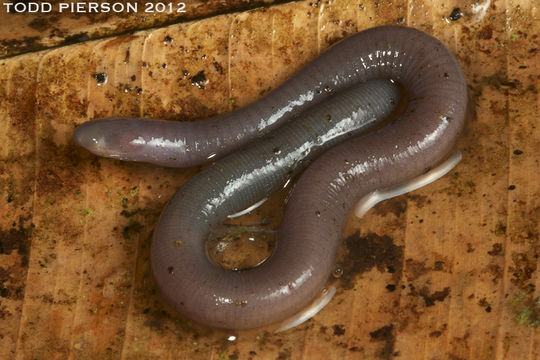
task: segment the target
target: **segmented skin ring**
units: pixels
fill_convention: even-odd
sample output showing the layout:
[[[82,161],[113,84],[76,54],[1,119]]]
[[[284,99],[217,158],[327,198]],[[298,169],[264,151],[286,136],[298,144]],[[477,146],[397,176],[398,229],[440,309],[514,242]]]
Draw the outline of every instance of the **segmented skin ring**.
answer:
[[[443,159],[452,149],[464,125],[467,100],[465,77],[453,54],[438,40],[418,30],[395,26],[384,26],[365,30],[339,42],[266,97],[240,110],[204,121],[186,124],[151,120],[115,119],[100,120],[82,125],[75,133],[75,140],[97,154],[128,160],[145,161],[167,166],[189,166],[201,163],[210,158],[223,158],[191,179],[177,191],[164,210],[154,232],[151,253],[152,270],[158,287],[165,300],[181,313],[201,323],[221,328],[242,329],[262,326],[287,318],[302,309],[321,291],[332,270],[348,214],[359,199],[372,191],[389,187],[420,175]],[[263,198],[290,175],[299,164],[308,162],[304,156],[321,152],[325,147],[348,135],[344,131],[322,127],[322,133],[311,133],[312,141],[298,141],[300,135],[316,128],[314,120],[329,112],[336,123],[359,122],[351,130],[356,131],[391,112],[399,93],[393,85],[379,79],[391,79],[400,85],[407,97],[407,105],[402,113],[385,125],[343,141],[314,160],[301,175],[289,198],[283,221],[277,233],[277,245],[272,255],[258,267],[243,271],[228,271],[212,263],[207,257],[204,242],[212,227],[221,222],[230,214],[239,211]],[[265,138],[235,152],[255,136],[276,129]],[[288,122],[290,116],[303,115]],[[365,90],[371,86],[374,96]]]

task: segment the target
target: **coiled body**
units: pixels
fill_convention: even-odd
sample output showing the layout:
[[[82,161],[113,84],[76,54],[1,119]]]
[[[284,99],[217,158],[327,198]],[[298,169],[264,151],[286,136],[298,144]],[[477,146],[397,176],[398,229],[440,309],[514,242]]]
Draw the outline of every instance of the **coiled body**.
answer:
[[[269,259],[254,269],[236,272],[226,271],[209,262],[204,251],[204,241],[209,228],[223,220],[227,215],[238,211],[263,197],[269,190],[266,180],[272,177],[270,171],[261,171],[261,166],[247,165],[251,169],[247,177],[237,168],[256,160],[234,153],[203,172],[215,183],[209,184],[202,174],[179,189],[164,211],[155,230],[151,253],[152,269],[159,288],[167,301],[182,313],[202,323],[223,328],[252,328],[280,320],[297,312],[319,293],[332,270],[336,253],[348,213],[359,198],[371,191],[396,184],[421,174],[446,156],[453,146],[464,122],[467,96],[464,76],[455,58],[445,46],[435,39],[417,30],[391,26],[370,29],[352,36],[337,44],[273,93],[236,114],[239,122],[251,122],[243,116],[251,113],[264,131],[289,114],[302,110],[306,103],[321,100],[327,90],[334,92],[358,83],[376,79],[393,79],[405,89],[408,99],[406,110],[390,123],[369,133],[348,140],[327,151],[302,174],[289,199],[283,222],[278,232],[276,249]],[[247,135],[237,135],[238,127],[219,130],[226,131],[225,138],[243,142]],[[208,150],[202,157],[211,156],[217,148],[208,140]],[[261,123],[257,109],[262,103],[267,110]],[[172,165],[161,160],[151,162]],[[207,137],[213,139],[220,135],[212,134]],[[219,140],[220,146],[229,141]],[[144,136],[140,143],[148,143]],[[185,164],[194,164],[192,158]],[[381,96],[380,101],[389,101]]]
[[[246,208],[269,195],[297,173],[309,160],[342,138],[390,114],[399,98],[399,89],[388,80],[375,80],[351,88],[330,98],[246,148],[229,155],[189,179],[176,193],[163,212],[155,229],[151,250],[151,263],[156,282],[164,299],[188,317],[212,326],[226,328],[249,328],[270,323],[288,315],[306,301],[306,295],[297,293],[292,298],[298,304],[292,304],[279,284],[294,287],[296,281],[301,292],[296,273],[291,277],[287,276],[288,270],[295,262],[299,252],[312,252],[309,248],[298,248],[280,256],[273,255],[258,267],[244,271],[228,271],[210,262],[206,253],[205,241],[213,226],[220,223],[230,215]],[[278,250],[282,246],[278,238]]]

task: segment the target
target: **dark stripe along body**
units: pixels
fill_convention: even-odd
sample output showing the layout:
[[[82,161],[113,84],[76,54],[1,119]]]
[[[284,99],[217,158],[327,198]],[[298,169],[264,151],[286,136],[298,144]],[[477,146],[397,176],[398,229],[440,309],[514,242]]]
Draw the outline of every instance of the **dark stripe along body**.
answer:
[[[283,222],[278,232],[276,249],[269,259],[256,268],[238,272],[226,271],[210,263],[204,252],[204,240],[209,228],[240,208],[217,208],[219,204],[237,204],[240,197],[255,201],[257,196],[246,195],[256,190],[262,193],[266,191],[264,180],[252,180],[244,190],[239,190],[223,179],[236,171],[238,163],[260,160],[254,159],[230,160],[234,154],[208,169],[220,168],[215,181],[223,187],[214,189],[220,196],[201,192],[209,186],[205,181],[190,181],[180,189],[165,209],[155,230],[151,254],[152,269],[158,285],[166,300],[182,313],[208,325],[227,328],[252,328],[280,320],[300,310],[320,292],[333,268],[335,256],[348,213],[359,198],[372,191],[394,185],[419,175],[444,158],[452,148],[464,123],[467,96],[464,76],[455,58],[445,46],[432,37],[414,29],[390,26],[370,29],[352,36],[337,44],[268,96],[236,114],[238,122],[249,123],[244,114],[256,114],[260,106],[280,112],[289,99],[297,100],[314,90],[312,102],[320,100],[326,89],[342,89],[357,83],[375,79],[394,79],[405,89],[408,99],[406,110],[390,123],[369,133],[358,136],[332,148],[311,164],[296,184],[288,202]],[[232,127],[224,136],[232,140],[238,128]],[[250,176],[251,180],[268,173],[255,171]],[[303,109],[299,101],[291,112]],[[185,242],[181,247],[173,247],[177,240]],[[216,134],[209,134],[211,140]]]

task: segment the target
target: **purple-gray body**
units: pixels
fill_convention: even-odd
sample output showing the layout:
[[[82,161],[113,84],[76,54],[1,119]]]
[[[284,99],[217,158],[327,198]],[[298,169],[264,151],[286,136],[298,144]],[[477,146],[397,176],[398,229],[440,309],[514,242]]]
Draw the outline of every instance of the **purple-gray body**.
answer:
[[[219,157],[245,144],[248,139],[261,132],[267,132],[292,114],[298,114],[327,97],[327,92],[339,94],[306,112],[308,126],[303,131],[299,121],[298,134],[310,131],[312,122],[331,111],[330,120],[347,120],[361,107],[366,117],[358,123],[370,123],[373,116],[387,115],[394,107],[387,104],[397,91],[386,82],[375,81],[376,95],[350,95],[355,91],[364,94],[365,88],[359,85],[341,92],[352,85],[376,79],[392,79],[403,87],[408,99],[406,110],[389,123],[371,132],[356,136],[327,151],[306,169],[295,186],[289,199],[282,225],[278,231],[276,250],[265,262],[253,269],[235,272],[225,270],[211,263],[205,253],[204,241],[211,227],[262,198],[288,177],[299,161],[291,154],[320,149],[318,136],[308,144],[295,140],[300,136],[284,129],[237,153],[231,154],[197,175],[180,188],[164,211],[155,230],[151,253],[152,270],[158,286],[166,301],[179,311],[197,321],[216,327],[241,329],[262,326],[288,317],[303,308],[320,292],[333,268],[337,250],[348,213],[359,198],[372,191],[394,185],[419,175],[444,158],[453,147],[464,122],[467,98],[465,79],[457,61],[447,48],[434,38],[414,29],[388,26],[370,29],[352,36],[337,44],[268,96],[241,110],[210,120],[206,123],[179,124],[186,132],[185,136],[172,129],[173,125],[159,125],[154,129],[150,120],[139,120],[140,132],[110,136],[112,127],[129,120],[102,120],[100,124],[83,126],[75,138],[96,153],[109,156],[121,137],[122,152],[114,156],[123,159],[145,161],[170,166],[187,166],[202,162],[209,157]],[[132,145],[150,150],[144,154],[137,150],[131,156]],[[359,97],[368,101],[349,105]],[[289,128],[301,118],[287,122]],[[175,144],[182,144],[181,154]],[[162,126],[171,127],[168,134]]]

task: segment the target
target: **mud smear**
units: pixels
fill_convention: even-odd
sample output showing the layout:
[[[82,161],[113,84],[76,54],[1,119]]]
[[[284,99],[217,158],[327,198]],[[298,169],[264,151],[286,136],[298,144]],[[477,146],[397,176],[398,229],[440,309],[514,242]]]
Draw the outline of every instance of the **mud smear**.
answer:
[[[22,256],[21,260],[22,266],[26,266],[28,263],[29,246],[30,240],[30,235],[31,231],[23,226],[25,219],[19,217],[18,224],[14,222],[9,230],[4,230],[0,229],[0,254],[4,254],[8,255],[17,250],[18,254]]]
[[[12,270],[14,269],[0,267],[0,298],[8,298],[14,300],[22,300],[24,293],[24,284],[12,277]]]
[[[14,222],[9,230],[0,229],[0,255],[8,255],[16,253],[15,258],[19,260],[12,265],[4,266],[0,266],[0,321],[14,315],[13,309],[8,306],[2,306],[3,299],[10,299],[16,301],[21,301],[24,297],[26,276],[29,259],[30,240],[32,231],[31,228],[24,227],[24,223],[29,219],[21,217],[19,217],[18,223]],[[20,313],[21,307],[14,310]]]
[[[345,245],[347,252],[347,257],[343,262],[343,275],[340,279],[344,289],[352,289],[354,286],[354,275],[359,275],[369,271],[374,268],[382,272],[388,272],[392,274],[392,279],[396,282],[400,282],[403,266],[403,247],[394,245],[393,239],[386,235],[380,236],[374,233],[369,233],[365,236],[361,237],[358,232],[345,239]]]
[[[450,293],[450,289],[449,287],[445,287],[442,291],[436,291],[429,295],[429,291],[427,287],[423,288],[419,291],[419,295],[424,299],[426,306],[427,307],[434,306],[436,301],[437,302],[443,302],[445,299]]]
[[[406,198],[402,197],[397,197],[399,198],[389,199],[378,204],[374,207],[372,211],[377,215],[382,217],[386,217],[390,213],[394,214],[398,218],[407,211],[407,202]]]
[[[384,342],[383,346],[376,354],[379,358],[386,359],[390,359],[394,356],[398,356],[399,354],[393,352],[395,341],[394,326],[391,324],[382,327],[372,332],[370,332],[370,336],[373,341],[379,341]]]
[[[508,268],[512,275],[511,282],[521,290],[529,290],[531,293],[535,291],[534,274],[537,269],[540,256],[540,246],[533,246],[528,253],[515,253],[511,255],[513,265]]]

